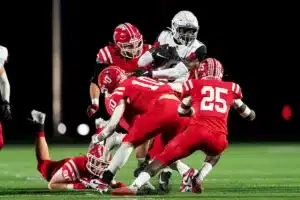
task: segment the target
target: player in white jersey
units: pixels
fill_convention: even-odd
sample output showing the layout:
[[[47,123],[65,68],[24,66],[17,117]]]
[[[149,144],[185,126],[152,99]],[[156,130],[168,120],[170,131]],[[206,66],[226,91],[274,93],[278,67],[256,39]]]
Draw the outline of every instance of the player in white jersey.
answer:
[[[141,67],[148,66],[151,62],[155,69],[141,73],[143,74],[148,73],[147,76],[163,81],[174,82],[185,82],[188,78],[190,69],[194,67],[200,60],[200,62],[205,59],[207,53],[207,49],[205,45],[197,39],[199,28],[198,20],[192,12],[188,11],[179,11],[173,18],[169,30],[162,31],[158,37],[157,41],[153,48],[145,52],[139,59],[138,64]],[[160,180],[159,185],[161,190],[167,191],[169,180],[171,176],[171,168],[166,168],[160,175]]]
[[[4,120],[10,120],[11,118],[11,112],[9,100],[10,100],[10,85],[7,76],[4,66],[7,60],[8,56],[8,51],[6,47],[0,45],[0,87],[1,95],[2,99],[0,99],[0,151],[4,146],[4,142],[2,130],[2,126],[1,122]]]
[[[138,64],[141,67],[147,66],[149,63],[153,63],[157,59],[164,58],[168,60],[168,62],[164,62],[162,66],[157,66],[158,68],[152,71],[152,77],[158,79],[166,79],[169,81],[182,82],[186,81],[189,73],[189,70],[187,66],[194,67],[197,61],[202,61],[206,57],[207,51],[206,46],[201,42],[197,39],[199,28],[198,21],[196,17],[192,12],[188,11],[180,11],[172,18],[171,29],[162,31],[159,36],[154,48],[144,53],[140,58]],[[164,51],[160,51],[156,46],[167,46],[176,50],[177,56],[182,60],[176,59],[174,60],[163,54]]]

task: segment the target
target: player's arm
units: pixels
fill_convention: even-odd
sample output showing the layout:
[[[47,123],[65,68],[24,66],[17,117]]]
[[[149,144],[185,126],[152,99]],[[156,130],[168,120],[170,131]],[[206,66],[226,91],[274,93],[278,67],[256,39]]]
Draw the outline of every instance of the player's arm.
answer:
[[[99,102],[100,92],[101,94],[100,88],[98,84],[98,78],[99,74],[103,68],[104,69],[109,64],[110,60],[108,55],[111,55],[107,48],[107,47],[100,49],[97,55],[96,63],[94,67],[94,73],[91,79],[91,81],[89,89],[90,97],[91,101],[91,105],[88,106],[87,112],[89,117],[92,117],[99,109]]]
[[[178,106],[178,111],[179,115],[184,116],[192,116],[195,112],[193,108],[192,107],[192,98],[191,93],[193,92],[194,88],[194,84],[192,80],[189,80],[181,84],[181,90],[176,92],[180,92],[183,98],[181,102],[179,108]],[[178,87],[179,89],[179,86]]]
[[[201,45],[203,46],[198,47],[194,53],[193,53],[183,60],[184,64],[186,65],[188,69],[191,69],[195,67],[200,62],[204,60],[207,56],[207,49],[205,45]]]
[[[180,116],[192,116],[194,113],[194,109],[192,107],[192,98],[191,96],[187,96],[185,97],[184,97],[180,104],[180,106],[178,108],[178,112]]]
[[[178,78],[187,74],[188,73],[188,69],[184,63],[182,62],[178,62],[174,67],[167,69],[166,69],[155,71],[152,72],[152,77],[156,79],[163,79],[174,80]]]
[[[255,111],[251,109],[240,99],[235,99],[233,105],[234,109],[244,118],[247,120],[252,121],[255,119],[256,115]]]
[[[233,106],[236,111],[244,118],[250,121],[254,120],[256,116],[255,111],[250,109],[241,99],[243,98],[242,91],[241,87],[236,83],[232,83],[231,89],[235,97],[234,96]]]
[[[113,110],[113,112],[109,120],[101,132],[101,133],[91,139],[94,144],[98,142],[102,141],[107,138],[114,133],[122,117],[125,110],[126,105],[125,100],[126,99],[125,94],[125,87],[118,87],[120,88],[116,88],[112,94],[111,94],[109,102],[110,106]]]
[[[10,84],[4,67],[5,63],[7,60],[8,55],[8,51],[6,47],[0,46],[0,88],[2,99],[1,107],[3,115],[2,117],[7,120],[11,119],[11,115],[10,102]]]

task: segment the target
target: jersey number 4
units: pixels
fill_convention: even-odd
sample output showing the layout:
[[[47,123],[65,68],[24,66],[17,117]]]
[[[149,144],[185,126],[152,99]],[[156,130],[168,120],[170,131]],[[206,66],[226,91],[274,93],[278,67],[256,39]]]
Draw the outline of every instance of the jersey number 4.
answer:
[[[228,94],[228,90],[224,88],[217,87],[215,88],[211,86],[204,86],[201,91],[202,96],[203,95],[207,95],[202,99],[200,106],[200,110],[207,111],[216,111],[220,113],[226,113],[227,109],[227,103],[225,99],[222,99],[221,94]]]

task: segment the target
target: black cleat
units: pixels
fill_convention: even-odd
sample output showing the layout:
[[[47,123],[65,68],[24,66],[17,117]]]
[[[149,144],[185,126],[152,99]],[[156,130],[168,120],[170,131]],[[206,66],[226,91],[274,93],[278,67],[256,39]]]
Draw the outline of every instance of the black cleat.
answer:
[[[137,178],[142,171],[147,167],[149,163],[147,159],[146,161],[145,161],[139,165],[139,167],[134,170],[134,177],[136,177]]]
[[[161,172],[159,176],[159,189],[164,192],[168,192],[170,191],[169,184],[171,177],[172,173],[170,172]]]

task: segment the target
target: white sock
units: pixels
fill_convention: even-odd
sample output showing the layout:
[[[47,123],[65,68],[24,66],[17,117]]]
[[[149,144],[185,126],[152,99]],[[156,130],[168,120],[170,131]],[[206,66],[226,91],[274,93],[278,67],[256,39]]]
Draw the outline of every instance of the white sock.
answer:
[[[166,172],[171,172],[172,174],[172,169],[168,166],[166,167],[161,171]]]
[[[179,160],[175,162],[176,168],[179,173],[180,173],[181,177],[183,177],[183,176],[190,168],[190,167],[186,165],[186,164]]]
[[[116,152],[111,161],[110,165],[108,166],[108,170],[114,174],[126,163],[129,158],[130,155],[134,148],[129,144],[127,143],[123,143],[120,147]]]
[[[140,167],[140,165],[147,159],[145,158],[137,158],[138,163],[138,167]]]
[[[212,169],[213,166],[209,163],[205,162],[202,167],[199,171],[199,176],[198,178],[202,183],[203,181]]]
[[[139,175],[129,187],[131,189],[138,190],[140,188],[151,179],[151,177],[148,173],[144,172],[141,172]]]

